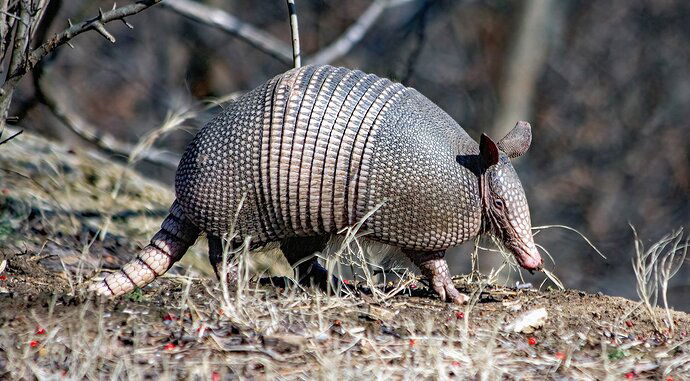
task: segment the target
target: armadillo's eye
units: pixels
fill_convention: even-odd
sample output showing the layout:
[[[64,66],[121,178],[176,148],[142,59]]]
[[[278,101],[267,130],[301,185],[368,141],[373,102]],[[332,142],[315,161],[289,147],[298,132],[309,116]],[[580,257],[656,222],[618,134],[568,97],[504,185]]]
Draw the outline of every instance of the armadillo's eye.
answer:
[[[504,205],[503,201],[501,199],[497,198],[493,201],[495,207],[498,209],[503,209]]]

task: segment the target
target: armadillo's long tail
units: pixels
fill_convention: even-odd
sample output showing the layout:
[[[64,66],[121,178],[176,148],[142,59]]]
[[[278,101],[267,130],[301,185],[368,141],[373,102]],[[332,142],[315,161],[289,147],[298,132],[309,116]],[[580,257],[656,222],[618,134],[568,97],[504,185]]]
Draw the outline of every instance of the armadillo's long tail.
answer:
[[[109,275],[101,281],[93,283],[88,289],[102,295],[112,297],[118,296],[131,291],[136,287],[143,287],[151,282],[157,277],[163,274],[176,262],[181,259],[190,246],[194,244],[200,233],[199,229],[186,218],[180,205],[175,201],[171,207],[169,214],[163,222],[160,229],[154,236],[148,245],[138,253],[136,258],[123,266],[120,270]]]

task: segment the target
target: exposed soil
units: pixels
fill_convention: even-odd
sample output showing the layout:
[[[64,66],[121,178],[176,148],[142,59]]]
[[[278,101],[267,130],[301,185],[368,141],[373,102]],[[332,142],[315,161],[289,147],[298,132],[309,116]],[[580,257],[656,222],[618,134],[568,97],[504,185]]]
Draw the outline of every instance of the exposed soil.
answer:
[[[412,374],[425,378],[486,376],[490,379],[536,379],[551,378],[602,379],[609,376],[643,379],[688,379],[690,354],[686,329],[690,326],[690,315],[674,312],[675,333],[658,333],[647,315],[632,302],[621,298],[587,294],[573,290],[544,292],[487,286],[474,307],[460,307],[440,302],[419,283],[412,295],[399,295],[379,303],[366,293],[351,297],[330,297],[313,290],[306,291],[253,284],[238,298],[233,288],[229,304],[225,304],[215,280],[193,280],[180,276],[163,278],[141,293],[110,301],[94,301],[81,294],[72,294],[65,273],[52,272],[35,263],[35,255],[28,253],[13,257],[4,273],[0,298],[0,365],[4,379],[29,378],[63,374],[71,378],[98,377],[120,372],[120,377],[155,378],[163,374],[182,379],[196,374],[199,379],[272,378],[395,376],[405,378]],[[530,334],[508,332],[503,328],[522,312],[544,307],[549,314],[544,326]],[[473,287],[458,281],[458,287],[471,294]]]
[[[0,234],[0,379],[94,379],[98,378],[135,379],[182,378],[212,380],[243,378],[351,378],[566,379],[690,379],[690,314],[670,311],[675,329],[669,330],[666,311],[655,309],[656,324],[640,304],[626,299],[576,291],[520,289],[490,285],[483,279],[458,278],[455,285],[474,299],[466,307],[443,303],[419,281],[396,295],[383,297],[362,284],[350,283],[357,291],[348,296],[332,296],[313,290],[300,290],[285,279],[274,278],[288,287],[271,285],[269,280],[231,285],[225,298],[217,281],[209,276],[207,263],[197,255],[205,250],[198,245],[183,265],[144,289],[115,300],[97,300],[83,291],[84,282],[102,267],[115,269],[140,248],[155,229],[171,200],[170,192],[92,154],[77,154],[63,147],[46,144],[29,135],[21,142],[12,142],[0,149]],[[543,326],[530,333],[513,333],[505,327],[523,313],[544,307],[548,315]],[[112,191],[119,181],[121,186],[115,197]]]

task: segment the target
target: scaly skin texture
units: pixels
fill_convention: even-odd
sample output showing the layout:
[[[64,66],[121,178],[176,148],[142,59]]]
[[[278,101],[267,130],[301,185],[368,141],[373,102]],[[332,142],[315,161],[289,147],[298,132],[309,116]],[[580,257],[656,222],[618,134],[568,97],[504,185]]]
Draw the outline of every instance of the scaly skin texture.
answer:
[[[188,147],[180,163],[176,179],[176,194],[188,217],[204,231],[220,236],[229,230],[236,215],[237,244],[250,235],[254,248],[293,236],[306,236],[330,233],[352,225],[380,203],[385,203],[365,224],[376,240],[413,250],[442,250],[456,245],[478,234],[481,223],[481,202],[477,179],[472,170],[456,163],[456,156],[476,155],[479,146],[450,117],[418,92],[370,74],[327,66],[318,66],[293,70],[273,79],[228,107],[227,111],[204,127]]]
[[[101,281],[91,284],[90,290],[100,295],[109,296],[118,296],[130,292],[136,287],[142,287],[154,280],[158,276],[164,274],[169,268],[185,254],[187,250],[196,240],[201,231],[185,218],[181,208],[176,201],[170,209],[170,214],[163,222],[160,229],[154,236],[149,245],[140,251],[135,259],[125,265],[118,271],[109,275]]]
[[[414,252],[406,252],[406,255],[411,259],[413,263],[419,267],[423,276],[427,277],[433,290],[437,293],[442,301],[448,300],[458,304],[464,304],[470,297],[460,292],[454,287],[447,262],[444,260],[445,252],[422,253]]]
[[[99,293],[121,294],[135,285],[141,286],[163,272],[182,255],[201,230],[210,236],[211,261],[218,269],[221,237],[231,230],[236,233],[233,245],[241,244],[246,237],[251,237],[250,250],[281,241],[292,264],[314,252],[310,244],[292,251],[289,240],[299,237],[326,237],[356,223],[372,210],[377,210],[363,223],[368,238],[403,249],[422,271],[442,298],[462,302],[464,297],[453,288],[444,254],[446,250],[479,234],[483,226],[501,238],[525,267],[537,268],[542,262],[533,244],[529,223],[529,213],[522,188],[507,157],[517,157],[529,147],[528,124],[514,130],[496,145],[488,139],[480,146],[448,115],[417,91],[386,79],[358,71],[324,65],[298,68],[277,76],[229,105],[225,111],[202,128],[187,148],[180,162],[175,181],[177,201],[173,206],[174,220],[166,221],[150,246],[120,273],[110,275],[98,289]],[[300,268],[321,271],[310,279],[328,279],[313,260]],[[505,208],[488,211],[498,197],[506,203]],[[169,235],[169,229],[182,227],[190,235]]]

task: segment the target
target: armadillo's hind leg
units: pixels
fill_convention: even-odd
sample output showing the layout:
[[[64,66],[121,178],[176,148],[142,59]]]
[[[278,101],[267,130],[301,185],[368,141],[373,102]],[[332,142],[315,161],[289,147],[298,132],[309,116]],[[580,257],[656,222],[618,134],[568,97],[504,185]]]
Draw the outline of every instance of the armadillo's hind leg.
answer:
[[[290,264],[295,270],[295,275],[300,284],[305,286],[314,285],[324,290],[328,289],[329,280],[333,280],[331,287],[338,285],[338,279],[334,277],[329,277],[328,271],[318,262],[317,258],[314,254],[317,252],[323,252],[330,237],[327,235],[322,236],[302,237],[291,237],[282,240],[280,248],[286,258]]]
[[[211,264],[217,277],[220,279],[221,275],[223,272],[223,257],[225,256],[226,262],[228,265],[226,269],[227,273],[226,281],[230,284],[235,283],[238,277],[238,271],[237,266],[230,266],[233,258],[233,247],[224,247],[222,238],[208,234],[209,259]],[[230,243],[225,244],[229,245]]]
[[[465,303],[468,299],[467,295],[460,293],[453,284],[448,265],[444,257],[445,251],[435,252],[426,252],[404,251],[408,258],[420,268],[422,275],[429,279],[430,285],[439,295],[442,301],[450,300],[455,303],[460,304]]]
[[[110,296],[118,296],[131,291],[136,287],[143,287],[165,272],[177,261],[182,257],[190,246],[194,244],[201,231],[185,217],[180,205],[175,201],[171,207],[170,213],[163,222],[160,229],[154,236],[146,247],[140,251],[135,259],[125,265],[118,271],[109,275],[102,281],[92,284],[89,289],[101,295]]]

